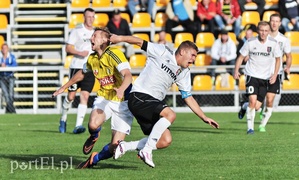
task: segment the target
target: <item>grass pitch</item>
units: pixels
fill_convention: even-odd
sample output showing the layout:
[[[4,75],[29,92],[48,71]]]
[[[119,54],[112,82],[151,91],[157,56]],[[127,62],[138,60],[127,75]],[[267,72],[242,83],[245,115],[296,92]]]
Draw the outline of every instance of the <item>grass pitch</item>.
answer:
[[[1,139],[0,150],[0,179],[64,179],[122,179],[164,179],[196,179],[239,179],[299,179],[299,161],[298,154],[299,130],[298,113],[278,113],[274,112],[266,128],[267,132],[261,133],[257,131],[259,123],[257,114],[255,122],[255,135],[246,135],[246,120],[237,120],[237,113],[208,113],[207,115],[215,119],[220,125],[220,129],[213,129],[190,113],[178,113],[176,122],[170,127],[173,137],[173,142],[171,146],[165,149],[153,152],[153,158],[156,168],[150,168],[137,158],[136,152],[129,152],[118,160],[109,159],[101,162],[92,169],[78,170],[74,168],[82,161],[86,160],[90,156],[82,154],[82,146],[88,136],[88,132],[78,135],[71,134],[75,124],[75,115],[68,115],[67,133],[63,134],[58,133],[59,115],[0,115],[0,135]],[[93,150],[98,152],[110,139],[111,134],[110,127],[110,120],[104,124],[101,136]],[[144,137],[136,121],[134,121],[131,135],[126,137],[127,141],[139,139]],[[83,124],[87,127],[89,114]]]

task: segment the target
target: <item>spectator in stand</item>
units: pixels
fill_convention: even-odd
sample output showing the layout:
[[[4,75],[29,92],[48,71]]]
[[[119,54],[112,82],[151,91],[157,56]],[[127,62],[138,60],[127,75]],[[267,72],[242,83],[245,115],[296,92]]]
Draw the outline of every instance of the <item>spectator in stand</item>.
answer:
[[[237,1],[238,0],[218,0],[216,4],[217,9],[217,13],[215,17],[215,20],[217,24],[221,30],[225,29],[225,25],[233,25],[233,29],[236,36],[237,36],[240,34],[241,28],[241,12],[240,7]]]
[[[157,42],[157,43],[162,44],[164,44],[169,47],[172,48],[174,47],[174,44],[171,42],[167,41],[166,36],[166,32],[165,31],[161,31],[160,33],[159,31],[159,38]]]
[[[229,36],[227,31],[223,30],[220,33],[220,38],[217,39],[212,46],[211,50],[211,54],[212,60],[211,65],[235,65],[235,60],[237,56],[236,48],[236,44],[233,41]],[[215,70],[214,68],[208,71],[212,72],[211,73],[211,76],[214,81],[215,79]],[[229,72],[232,76],[233,74],[233,69],[230,69]]]
[[[198,32],[201,32],[201,28],[202,24],[207,24],[208,26],[208,30],[214,34],[215,30],[215,22],[214,18],[216,14],[216,3],[210,0],[203,0],[200,2],[198,2],[197,9],[198,27]]]
[[[257,6],[257,12],[259,12],[260,16],[261,19],[264,11],[264,7],[266,3],[265,4],[265,0],[238,0],[240,8],[241,8],[241,12],[242,14],[245,10],[246,12],[245,6],[247,3],[251,3],[252,2],[256,4]]]
[[[14,73],[10,71],[5,71],[0,73],[0,87],[2,90],[3,96],[5,97],[6,105],[6,113],[16,113],[16,111],[14,105],[13,106],[14,100],[14,90],[15,80]],[[9,52],[9,48],[7,44],[6,43],[2,44],[2,45],[0,57],[1,64],[0,68],[11,67],[16,67],[17,65],[16,59],[14,55]]]
[[[237,54],[238,57],[240,53],[239,51],[246,41],[251,38],[254,37],[254,30],[251,28],[247,28],[249,29],[245,30],[245,35],[242,39],[238,39]],[[249,58],[249,56],[246,56],[242,63],[245,64],[246,64],[246,63]]]
[[[107,27],[112,34],[121,35],[132,35],[129,25],[127,21],[121,17],[121,13],[119,9],[115,9],[112,14],[111,19],[108,21],[107,26]],[[134,52],[133,46],[127,43],[120,43],[122,44],[119,44],[125,48],[125,53],[127,58],[129,58]]]
[[[194,14],[192,5],[190,1],[191,0],[172,0],[167,4],[166,11],[167,16],[168,14],[168,19],[166,22],[165,29],[166,33],[167,33],[171,34],[173,41],[175,38],[175,34],[172,30],[172,28],[182,25],[186,31],[187,31],[193,34],[194,38],[195,38],[198,31],[196,25],[194,25]]]
[[[137,13],[136,6],[138,5],[140,6],[140,10],[142,11],[146,11],[147,12],[151,15],[152,19],[154,18],[154,13],[153,11],[155,3],[155,0],[128,0],[128,5],[127,3],[128,9],[132,17]]]
[[[287,32],[292,30],[288,26],[290,22],[293,26],[293,31],[299,31],[299,5],[297,0],[279,0],[279,11],[282,17],[282,25],[286,33]]]

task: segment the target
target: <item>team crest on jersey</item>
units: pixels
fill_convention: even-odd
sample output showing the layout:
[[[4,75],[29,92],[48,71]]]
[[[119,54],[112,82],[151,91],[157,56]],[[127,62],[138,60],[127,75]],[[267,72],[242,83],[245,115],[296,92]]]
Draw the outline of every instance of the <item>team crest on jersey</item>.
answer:
[[[93,73],[96,77],[98,74],[98,70],[96,68],[93,72]]]
[[[177,76],[183,71],[180,69],[178,69],[176,73],[176,77]]]
[[[268,53],[272,51],[272,47],[267,47],[267,51]]]

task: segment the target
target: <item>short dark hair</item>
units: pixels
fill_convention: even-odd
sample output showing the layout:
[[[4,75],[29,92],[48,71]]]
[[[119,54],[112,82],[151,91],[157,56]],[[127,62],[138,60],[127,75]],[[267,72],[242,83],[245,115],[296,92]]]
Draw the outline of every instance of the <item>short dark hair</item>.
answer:
[[[87,11],[91,12],[95,12],[95,10],[91,8],[86,8],[83,13],[85,16],[85,14]]]
[[[279,17],[279,18],[281,22],[281,18],[280,14],[276,13],[275,13],[271,15],[269,20],[271,21],[271,18],[274,17]]]
[[[94,34],[96,31],[100,31],[105,32],[106,37],[108,40],[107,45],[110,45],[110,41],[109,41],[111,34],[108,28],[106,27],[97,27],[95,28],[94,29]]]
[[[184,41],[179,45],[179,46],[176,52],[177,53],[181,51],[183,49],[191,49],[189,48],[196,50],[196,52],[198,52],[198,48],[195,44],[195,43],[188,40]]]

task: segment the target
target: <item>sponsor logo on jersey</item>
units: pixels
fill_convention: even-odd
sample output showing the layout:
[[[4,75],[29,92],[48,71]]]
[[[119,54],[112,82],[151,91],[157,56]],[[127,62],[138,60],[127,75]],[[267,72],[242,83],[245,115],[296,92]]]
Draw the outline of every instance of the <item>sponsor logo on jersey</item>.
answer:
[[[270,55],[269,51],[268,53],[264,52],[250,52],[249,55],[260,56],[270,56]]]
[[[114,84],[116,82],[116,78],[112,75],[110,76],[108,76],[98,79],[102,87],[103,86],[110,85],[110,84]]]
[[[162,63],[161,68],[163,70],[170,75],[173,80],[175,81],[177,79],[176,75],[169,67]]]

